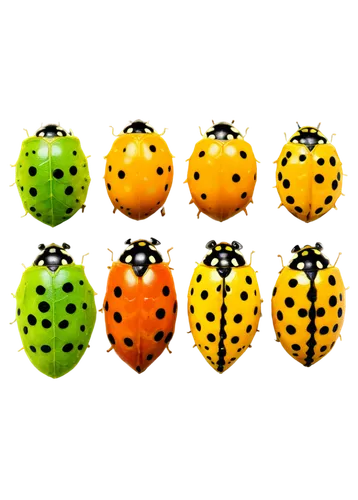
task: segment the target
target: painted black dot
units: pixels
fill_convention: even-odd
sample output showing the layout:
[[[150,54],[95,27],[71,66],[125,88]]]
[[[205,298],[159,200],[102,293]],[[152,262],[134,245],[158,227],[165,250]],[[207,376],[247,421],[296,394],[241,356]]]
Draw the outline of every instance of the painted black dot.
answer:
[[[164,332],[163,331],[159,331],[159,333],[158,331],[154,337],[154,339],[157,343],[158,342],[163,339],[164,335]]]
[[[29,324],[32,326],[36,325],[37,321],[36,317],[34,315],[30,314],[31,315],[28,315],[27,319]]]
[[[151,354],[149,354],[146,359],[149,361],[151,361],[153,359],[153,355]]]
[[[64,176],[64,172],[60,169],[55,169],[53,173],[53,177],[57,178],[55,179],[60,179]]]
[[[215,342],[216,338],[214,334],[210,333],[207,336],[208,341],[211,342]]]
[[[254,309],[254,315],[257,315],[258,311],[258,307],[256,306]]]
[[[49,319],[44,319],[43,321],[42,319],[42,324],[43,328],[47,329],[51,327],[52,325],[51,321],[47,320]]]
[[[197,282],[199,283],[201,281],[202,277],[202,276],[203,275],[199,274],[196,279]]]
[[[307,316],[307,314],[308,314],[306,309],[302,308],[300,308],[298,312],[298,315],[303,318]]]
[[[149,148],[151,152],[156,152],[156,147],[153,145],[152,144]]]
[[[73,187],[69,186],[65,189],[65,194],[67,195],[71,195],[73,192]]]
[[[292,308],[294,305],[294,301],[291,297],[287,297],[285,300],[285,304],[288,308]]]
[[[325,200],[325,204],[327,205],[331,203],[333,199],[333,197],[331,196],[327,196]]]
[[[194,314],[195,310],[193,305],[190,305],[190,310],[191,314]]]
[[[302,348],[297,344],[294,344],[291,346],[294,351],[298,351]]]
[[[278,180],[281,181],[283,176],[282,177],[282,173],[280,171],[278,174]]]
[[[295,201],[293,197],[292,196],[288,196],[287,198],[286,196],[286,200],[288,204],[294,204]]]
[[[321,207],[315,210],[315,214],[317,214],[317,215],[321,213],[323,210],[323,208]]]
[[[287,158],[286,157],[282,159],[281,164],[283,167],[287,165]]]
[[[315,181],[320,184],[324,182],[324,176],[320,174],[317,174],[315,177]]]
[[[31,346],[29,346],[31,351],[34,353],[36,353],[36,349],[35,346],[29,345]]]
[[[332,329],[334,333],[335,332],[338,330],[338,324],[335,324]]]
[[[336,160],[333,156],[331,157],[330,158],[330,162],[331,166],[335,166],[336,164]]]
[[[237,336],[235,336],[231,338],[231,343],[236,344],[239,342],[239,337]]]
[[[196,329],[199,331],[201,331],[201,325],[198,321],[196,324]]]
[[[105,310],[108,311],[109,309],[109,305],[107,300],[104,306]]]
[[[81,325],[80,328],[80,329],[83,333],[85,330],[85,325]]]
[[[118,285],[116,288],[115,286],[114,293],[114,294],[116,298],[120,298],[122,294],[122,291],[120,287]]]
[[[111,172],[112,171],[112,167],[110,164],[108,167],[108,171]]]
[[[165,316],[165,310],[163,308],[159,308],[156,312],[156,317],[159,319],[163,319]]]
[[[236,314],[234,317],[234,322],[238,324],[239,323],[242,321],[242,315],[240,314]]]
[[[21,312],[20,308],[18,308],[17,311],[17,315],[20,316]]]
[[[39,295],[44,295],[46,291],[46,289],[41,285],[39,285],[38,287],[37,285],[36,292]]]
[[[202,192],[201,197],[204,201],[207,197],[208,196],[204,193],[203,194]]]
[[[339,318],[341,318],[343,314],[343,312],[342,308],[339,308],[337,314]]]
[[[334,276],[332,275],[330,275],[328,279],[328,281],[331,286],[335,286],[336,284],[336,280]]]
[[[30,206],[30,211],[35,212],[36,210],[36,208],[32,206],[31,208]]]
[[[318,317],[323,317],[325,314],[325,309],[321,307],[317,309],[316,313]]]
[[[195,172],[194,174],[194,178],[195,180],[199,180],[200,176],[199,172]]]
[[[292,325],[288,325],[286,328],[287,333],[291,335],[295,334],[296,332],[296,328]]]
[[[36,175],[37,171],[37,169],[33,166],[31,166],[28,171],[30,176],[32,176],[32,177]]]
[[[175,301],[174,304],[173,309],[173,313],[176,314],[177,310],[177,301]]]
[[[244,292],[241,292],[240,296],[241,300],[246,301],[248,298],[248,293],[246,291],[242,291]]]
[[[321,352],[325,352],[327,350],[327,346],[321,346],[320,351]]]
[[[171,166],[168,166],[168,172],[171,172]]]
[[[113,316],[114,320],[118,323],[120,323],[122,321],[122,317],[120,313],[119,312],[115,312]]]
[[[32,188],[34,187],[30,188],[29,192],[31,196],[36,197],[37,193],[37,192],[36,188]]]
[[[111,189],[111,186],[108,182],[107,187],[107,188],[110,192]]]
[[[319,158],[317,161],[318,165],[323,166],[325,162],[326,161],[322,158]]]
[[[113,345],[115,344],[115,340],[112,334],[108,334],[108,338],[111,344]]]
[[[73,345],[72,343],[68,343],[64,345],[62,349],[64,353],[65,352],[67,353],[73,350]]]
[[[28,332],[28,328],[26,325],[23,329],[24,334],[27,334]]]
[[[69,293],[73,292],[74,288],[72,284],[73,283],[68,282],[66,283],[62,286],[62,290],[66,293]]]
[[[83,349],[84,345],[83,344],[79,344],[78,346],[78,350],[82,351],[81,350]]]
[[[299,159],[302,163],[303,162],[306,160],[306,155],[302,155],[304,154],[300,155]]]
[[[170,292],[170,290],[168,286],[164,286],[162,290],[163,295],[165,296],[169,296]]]
[[[249,333],[250,333],[252,329],[252,325],[248,325],[246,329],[246,332]]]
[[[69,322],[67,320],[63,320],[58,324],[59,328],[64,329],[65,329],[69,326]]]
[[[66,311],[68,314],[72,314],[75,313],[76,309],[76,305],[71,303],[66,306]]]
[[[209,322],[213,322],[215,319],[215,315],[212,313],[210,312],[206,314],[206,318]]]
[[[136,369],[137,373],[141,374],[139,373],[141,373],[141,370],[140,366],[137,366]]]
[[[133,345],[133,340],[130,338],[126,337],[125,339],[124,337],[124,344],[128,347],[132,347]]]
[[[251,285],[252,283],[252,278],[250,276],[246,276],[245,280],[247,284]]]
[[[303,211],[303,209],[301,207],[297,206],[296,205],[295,209],[298,213],[302,213]]]
[[[283,319],[283,315],[282,311],[278,311],[277,314],[277,319],[280,321],[284,320]]]
[[[286,157],[289,158],[293,155],[292,154],[289,150],[286,154]]]
[[[162,167],[158,167],[157,169],[157,173],[158,175],[162,175],[163,173],[164,172]]]
[[[49,311],[50,310],[50,306],[47,302],[43,301],[39,303],[38,308],[40,312],[45,313]]]
[[[205,152],[203,151],[202,150],[199,154],[199,157],[201,157],[205,156]]]
[[[274,287],[273,291],[272,296],[275,296],[277,292],[277,287]]]
[[[66,214],[69,214],[73,212],[73,209],[72,208],[68,208],[66,211]]]
[[[291,288],[295,288],[298,284],[298,281],[296,279],[292,279],[288,281],[290,282],[288,283]]]
[[[335,307],[337,304],[337,300],[336,296],[331,296],[329,300],[329,304],[331,307]]]
[[[122,170],[121,169],[118,173],[118,177],[121,179],[123,179],[125,176],[125,172]]]
[[[329,332],[329,328],[327,326],[323,326],[320,330],[320,334],[325,335]]]
[[[164,338],[165,343],[169,343],[171,340],[173,336],[173,332],[169,332],[165,338],[165,340]]]
[[[232,181],[236,183],[240,181],[240,176],[238,174],[234,174],[232,177]]]
[[[74,151],[71,153],[75,156],[78,154],[76,153],[78,152]]]
[[[246,159],[247,157],[247,153],[244,151],[240,151],[240,154],[241,158]]]
[[[77,170],[76,166],[71,166],[69,170],[71,175],[75,176],[76,175],[78,170]]]
[[[283,186],[286,190],[287,189],[290,187],[290,183],[288,179],[285,179],[283,182]]]
[[[204,301],[205,300],[208,298],[208,292],[205,290],[204,289],[201,293],[201,297]]]
[[[337,180],[340,181],[341,179],[341,174],[339,171],[337,174]]]
[[[338,188],[338,184],[337,180],[334,180],[332,183],[332,189],[335,190]]]
[[[41,347],[41,351],[45,353],[49,353],[51,351],[51,347],[48,345],[42,345]]]

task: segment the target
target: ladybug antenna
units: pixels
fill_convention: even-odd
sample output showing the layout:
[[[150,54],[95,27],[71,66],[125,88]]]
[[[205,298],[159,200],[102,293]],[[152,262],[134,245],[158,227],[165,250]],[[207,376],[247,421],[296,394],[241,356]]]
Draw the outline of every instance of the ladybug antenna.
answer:
[[[236,241],[233,241],[232,244],[233,248],[240,250],[243,248],[243,245],[240,243]]]
[[[292,248],[291,253],[293,253],[297,252],[301,249],[299,245],[296,245]]]
[[[156,239],[152,237],[151,238],[151,242],[155,245],[159,245],[161,244],[160,241],[159,241]]]
[[[42,251],[43,250],[45,249],[45,245],[43,244],[39,244],[38,247],[38,249]]]
[[[231,120],[233,121],[230,123],[234,124],[235,120]]]
[[[124,243],[128,245],[131,244],[131,239],[129,239],[131,238],[127,239]]]
[[[320,121],[319,124],[317,126],[317,130],[319,130],[321,123]]]
[[[215,124],[214,120],[213,119],[212,122],[214,126]]]
[[[315,246],[315,248],[321,251],[322,249],[323,251],[323,245],[319,242],[317,242]]]
[[[63,243],[62,247],[65,249],[70,249],[71,248],[69,244],[65,243]]]
[[[216,241],[214,240],[210,240],[206,245],[207,250],[208,249],[211,249],[215,247],[216,245]]]
[[[299,130],[301,128],[298,122],[296,122],[298,127]]]

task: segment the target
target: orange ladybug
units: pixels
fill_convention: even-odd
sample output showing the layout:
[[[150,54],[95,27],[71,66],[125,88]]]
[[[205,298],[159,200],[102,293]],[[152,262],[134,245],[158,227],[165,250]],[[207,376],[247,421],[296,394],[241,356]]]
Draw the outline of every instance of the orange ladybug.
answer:
[[[122,360],[139,373],[145,371],[161,354],[165,348],[169,345],[174,333],[177,314],[177,300],[175,286],[169,264],[164,262],[162,257],[155,246],[161,243],[152,237],[151,242],[144,240],[139,240],[132,243],[130,239],[125,242],[128,246],[120,257],[118,261],[112,263],[107,284],[107,289],[103,307],[105,315],[106,330],[111,346]]]
[[[256,160],[250,144],[244,140],[244,136],[230,123],[222,122],[215,124],[208,129],[201,140],[197,143],[189,160],[189,165],[187,179],[192,198],[190,203],[195,203],[199,210],[198,215],[202,212],[215,220],[222,222],[243,211],[247,215],[246,207],[251,202],[257,178]]]
[[[118,210],[133,220],[142,220],[148,218],[164,205],[170,191],[173,180],[173,167],[172,156],[166,143],[159,134],[148,124],[140,120],[136,120],[127,126],[114,142],[110,151],[106,157],[106,167],[104,177],[108,195],[114,207],[114,212]],[[165,215],[164,207],[161,212]]]

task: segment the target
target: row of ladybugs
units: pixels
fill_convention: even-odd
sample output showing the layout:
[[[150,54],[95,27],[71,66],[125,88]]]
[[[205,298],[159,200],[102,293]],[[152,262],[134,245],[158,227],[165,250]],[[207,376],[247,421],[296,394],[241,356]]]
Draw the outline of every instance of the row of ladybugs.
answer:
[[[17,308],[16,319],[25,351],[33,365],[43,373],[53,378],[61,377],[76,366],[88,346],[96,318],[95,294],[85,275],[83,265],[76,265],[68,252],[69,245],[39,245],[40,252],[32,266],[25,270],[16,294]],[[153,238],[150,240],[126,241],[127,246],[117,262],[112,260],[103,307],[108,338],[111,346],[122,360],[139,373],[147,369],[169,345],[174,333],[177,313],[177,297],[169,261],[165,262],[156,247],[161,243]],[[188,291],[188,316],[195,344],[207,362],[218,372],[225,372],[250,346],[257,330],[261,314],[261,300],[256,274],[241,252],[242,245],[236,241],[217,243],[212,240],[206,246],[208,253],[194,271]],[[277,340],[294,359],[309,367],[330,352],[340,334],[345,314],[345,290],[339,269],[322,254],[322,245],[318,242],[315,246],[293,247],[293,257],[288,266],[283,266],[273,291],[272,304],[272,316]]]
[[[87,159],[82,150],[78,139],[57,125],[48,125],[39,129],[35,135],[23,141],[19,158],[16,164],[16,182],[25,210],[38,220],[53,227],[72,217],[84,205],[90,181]],[[256,159],[250,145],[232,123],[220,122],[209,128],[195,147],[189,161],[187,181],[192,197],[190,202],[195,204],[201,212],[218,221],[223,221],[242,211],[247,214],[247,206],[252,200],[257,177]],[[135,220],[146,219],[162,207],[161,214],[165,214],[163,206],[168,196],[173,180],[173,158],[165,141],[153,128],[143,121],[137,120],[129,125],[119,134],[106,158],[105,182],[108,195],[116,210]],[[335,206],[342,187],[342,165],[335,148],[320,131],[318,127],[299,127],[284,147],[277,161],[276,185],[282,204],[296,217],[306,222],[316,220]]]

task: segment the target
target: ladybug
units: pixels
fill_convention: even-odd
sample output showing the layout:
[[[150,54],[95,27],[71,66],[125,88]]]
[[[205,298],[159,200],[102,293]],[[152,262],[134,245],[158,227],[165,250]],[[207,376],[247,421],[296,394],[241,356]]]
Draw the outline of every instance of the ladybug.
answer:
[[[333,348],[342,328],[345,314],[345,289],[340,272],[336,266],[337,260],[333,267],[322,253],[323,247],[319,242],[314,246],[305,245],[302,249],[297,244],[292,251],[294,255],[288,266],[283,266],[273,291],[272,302],[272,317],[277,339],[291,356],[305,366],[309,367],[328,354]]]
[[[171,341],[174,333],[177,314],[177,296],[169,262],[166,264],[155,246],[161,243],[152,237],[151,241],[139,240],[133,242],[129,239],[125,242],[128,246],[117,261],[112,263],[108,278],[106,294],[103,307],[104,311],[107,335],[111,345],[110,350],[114,349],[120,358],[138,373],[144,372],[161,354]]]
[[[86,198],[90,180],[87,159],[82,150],[79,139],[73,136],[71,132],[67,132],[60,126],[50,124],[37,130],[34,136],[29,137],[23,141],[19,157],[16,165],[16,184],[27,215],[28,212],[36,219],[50,226],[54,227],[71,218],[81,207],[84,212]]]
[[[209,250],[202,263],[197,266],[192,277],[188,293],[188,313],[191,330],[196,345],[207,362],[217,371],[221,373],[228,369],[246,350],[250,345],[256,332],[261,314],[261,303],[260,294],[255,272],[250,265],[246,263],[241,251],[242,245],[234,240],[231,245],[225,242],[218,244],[212,239],[206,246]]]
[[[281,200],[280,208],[283,204],[291,214],[305,222],[311,222],[321,217],[332,208],[336,208],[336,202],[341,194],[343,174],[342,165],[335,148],[319,130],[319,125],[315,128],[310,126],[302,127],[298,125],[298,129],[283,148],[277,161],[276,180],[276,187]]]
[[[189,161],[187,180],[192,198],[190,203],[195,203],[199,210],[198,215],[202,212],[215,220],[222,222],[242,211],[247,215],[246,208],[252,199],[257,177],[256,160],[250,144],[244,140],[244,136],[231,124],[224,122],[217,123],[208,129],[201,140],[196,144]]]
[[[132,219],[141,220],[148,218],[164,205],[170,191],[173,180],[173,157],[164,139],[158,133],[148,124],[140,120],[136,120],[127,126],[114,142],[110,151],[106,157],[106,167],[104,177],[108,195],[114,207],[114,212],[118,210]],[[160,213],[165,215],[164,207]]]
[[[36,258],[32,266],[25,270],[16,293],[16,319],[24,349],[31,362],[39,371],[52,378],[58,378],[66,374],[75,367],[83,355],[88,345],[96,320],[95,294],[85,275],[84,265],[76,265],[67,250],[71,247],[65,243],[61,246],[53,244],[46,246],[42,244],[38,247],[41,252]]]

